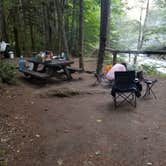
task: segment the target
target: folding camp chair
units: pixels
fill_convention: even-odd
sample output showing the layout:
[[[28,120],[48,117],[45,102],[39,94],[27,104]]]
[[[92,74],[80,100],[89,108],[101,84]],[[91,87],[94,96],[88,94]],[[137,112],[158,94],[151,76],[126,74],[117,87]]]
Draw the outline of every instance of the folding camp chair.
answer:
[[[129,103],[130,104],[135,107],[136,107],[136,101],[137,89],[135,81],[135,71],[127,71],[123,72],[115,72],[115,81],[113,85],[111,93],[114,99],[114,104],[115,108],[121,104],[125,102]]]
[[[143,73],[144,72],[141,71],[137,72],[137,77],[139,81],[145,83],[146,85],[146,89],[144,94],[143,97],[149,96],[151,93],[153,95],[155,99],[157,98],[152,88],[153,88],[153,87],[157,81],[156,79],[154,80],[149,80],[144,78]]]

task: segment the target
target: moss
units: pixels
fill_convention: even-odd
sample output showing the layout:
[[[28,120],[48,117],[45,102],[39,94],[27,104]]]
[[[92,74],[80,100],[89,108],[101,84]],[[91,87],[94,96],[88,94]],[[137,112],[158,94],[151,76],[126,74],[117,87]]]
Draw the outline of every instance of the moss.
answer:
[[[5,159],[6,154],[6,150],[2,149],[0,149],[0,166],[6,166],[7,165]]]

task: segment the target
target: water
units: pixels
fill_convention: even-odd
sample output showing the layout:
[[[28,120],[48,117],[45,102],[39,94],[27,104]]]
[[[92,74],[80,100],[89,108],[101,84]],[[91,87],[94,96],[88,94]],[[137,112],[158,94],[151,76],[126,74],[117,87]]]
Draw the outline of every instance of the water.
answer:
[[[154,57],[152,58],[153,57],[149,57],[143,54],[139,54],[137,57],[137,64],[138,66],[143,65],[155,66],[157,71],[162,72],[160,73],[165,73],[166,75],[166,60],[161,60]],[[124,54],[122,55],[118,55],[121,57],[124,55],[125,59],[125,60],[128,64],[129,61],[129,64],[133,64],[133,60],[135,55],[131,54],[130,57],[130,62],[129,60],[129,56],[128,54]]]

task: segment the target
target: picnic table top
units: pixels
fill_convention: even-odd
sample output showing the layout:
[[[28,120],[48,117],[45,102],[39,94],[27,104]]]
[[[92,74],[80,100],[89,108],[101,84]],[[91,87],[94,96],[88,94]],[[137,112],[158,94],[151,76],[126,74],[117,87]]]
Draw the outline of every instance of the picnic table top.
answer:
[[[50,61],[47,61],[43,62],[33,59],[28,59],[28,62],[30,62],[38,64],[44,64],[46,66],[50,66],[50,67],[62,65],[60,66],[67,66],[74,63],[74,61],[67,60],[61,59],[54,59]]]

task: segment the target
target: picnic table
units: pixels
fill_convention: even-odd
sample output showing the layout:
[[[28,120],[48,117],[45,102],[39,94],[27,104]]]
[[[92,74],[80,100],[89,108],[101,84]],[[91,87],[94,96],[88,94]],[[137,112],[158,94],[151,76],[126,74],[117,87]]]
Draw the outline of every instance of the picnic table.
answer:
[[[48,61],[43,62],[33,59],[28,59],[27,61],[34,64],[34,66],[32,70],[27,70],[27,69],[22,72],[26,75],[28,75],[41,78],[47,78],[60,75],[65,74],[68,80],[72,79],[70,67],[70,65],[74,63],[73,61],[61,59],[55,59]],[[44,67],[42,71],[38,71],[38,67],[41,63]]]

